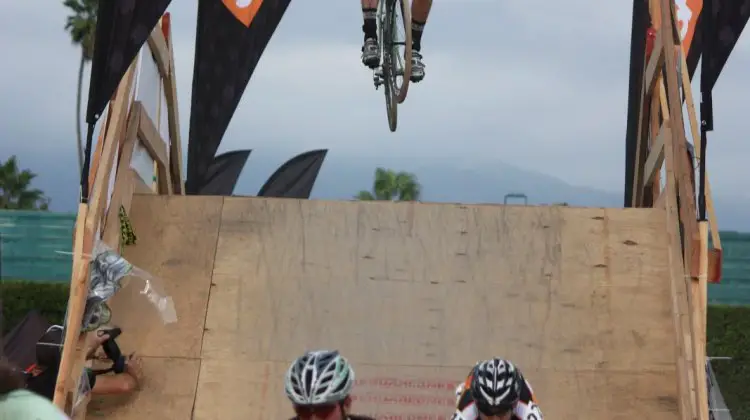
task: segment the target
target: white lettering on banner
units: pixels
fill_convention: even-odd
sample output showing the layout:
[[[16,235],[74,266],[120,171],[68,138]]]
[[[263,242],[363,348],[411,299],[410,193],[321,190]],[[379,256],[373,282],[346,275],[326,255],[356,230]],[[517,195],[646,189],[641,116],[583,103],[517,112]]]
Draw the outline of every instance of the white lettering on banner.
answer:
[[[677,15],[678,25],[681,40],[684,40],[687,34],[688,30],[689,23],[692,17],[693,12],[687,4],[687,0],[675,0],[675,6]]]

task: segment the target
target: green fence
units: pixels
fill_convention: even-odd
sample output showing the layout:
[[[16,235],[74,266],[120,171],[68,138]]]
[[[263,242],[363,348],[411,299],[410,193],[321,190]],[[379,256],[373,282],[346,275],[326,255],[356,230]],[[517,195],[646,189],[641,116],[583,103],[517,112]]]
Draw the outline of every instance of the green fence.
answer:
[[[709,284],[709,303],[743,305],[750,305],[750,233],[743,233],[726,231],[720,233],[723,252],[723,270],[720,284]]]
[[[76,215],[68,213],[58,213],[35,211],[22,211],[0,210],[0,278],[7,279],[20,279],[34,281],[57,282],[70,282],[72,266],[72,245],[73,231]]]
[[[72,265],[72,256],[68,254],[61,254],[60,251],[69,253],[72,248],[72,238],[75,215],[67,213],[35,212],[0,210],[0,278],[55,282],[69,282]],[[723,274],[721,284],[709,285],[709,299],[710,303],[750,305],[750,233],[722,232],[721,237],[724,250]]]

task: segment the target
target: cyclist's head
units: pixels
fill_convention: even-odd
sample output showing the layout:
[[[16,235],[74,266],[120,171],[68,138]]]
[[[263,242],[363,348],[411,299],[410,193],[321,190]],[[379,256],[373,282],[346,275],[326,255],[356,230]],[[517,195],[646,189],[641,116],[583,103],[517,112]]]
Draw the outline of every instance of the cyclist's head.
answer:
[[[354,380],[354,372],[347,360],[336,351],[319,350],[308,352],[294,361],[287,371],[285,378],[285,392],[292,403],[298,417],[302,420],[336,420],[345,418],[351,404],[349,396]]]
[[[477,408],[483,419],[500,420],[509,419],[514,408],[520,397],[520,381],[518,372],[513,364],[506,360],[495,358],[480,362],[475,366],[472,372],[472,378],[470,391]]]

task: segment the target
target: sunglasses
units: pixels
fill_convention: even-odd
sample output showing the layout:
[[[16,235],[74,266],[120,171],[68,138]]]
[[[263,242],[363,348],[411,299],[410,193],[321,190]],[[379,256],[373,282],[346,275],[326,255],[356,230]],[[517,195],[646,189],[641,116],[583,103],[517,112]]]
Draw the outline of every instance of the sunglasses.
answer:
[[[314,416],[321,418],[327,418],[332,416],[339,405],[334,403],[335,404],[311,405],[294,405],[294,411],[298,418],[302,420],[311,418]]]
[[[513,406],[511,405],[491,406],[483,404],[477,404],[476,407],[479,412],[485,416],[489,417],[496,416],[501,416],[506,415],[513,410]]]

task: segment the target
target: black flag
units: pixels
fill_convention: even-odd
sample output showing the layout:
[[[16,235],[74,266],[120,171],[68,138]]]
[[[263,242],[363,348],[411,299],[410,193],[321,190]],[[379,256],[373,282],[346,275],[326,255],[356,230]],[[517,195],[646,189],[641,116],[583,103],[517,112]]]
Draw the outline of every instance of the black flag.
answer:
[[[209,167],[204,181],[199,190],[199,195],[208,195],[231,196],[241,173],[252,150],[240,150],[222,154],[213,159],[212,163]]]
[[[627,123],[626,121],[626,137],[624,203],[624,207],[632,207],[633,187],[633,178],[635,171],[636,150],[638,134],[640,107],[642,100],[641,88],[646,47],[646,35],[650,20],[647,2],[642,0],[633,0],[630,58]]]
[[[713,89],[720,75],[743,31],[750,17],[750,0],[704,0],[704,6],[697,22],[693,40],[687,58],[690,77],[692,77],[697,68],[698,62],[704,52],[710,52],[710,57],[705,68],[707,83],[707,88]],[[711,29],[707,36],[703,28],[707,24]],[[710,10],[710,16],[703,12]]]
[[[87,131],[83,165],[81,176],[81,202],[86,203],[89,197],[89,175],[94,127],[125,73],[159,21],[171,0],[100,0],[99,5],[93,55],[86,117]]]
[[[279,24],[291,0],[255,0],[242,7],[238,6],[234,0],[199,0],[189,135],[186,190],[190,194],[197,193],[218,148],[250,78],[275,30]]]
[[[259,191],[258,196],[263,197],[296,198],[305,199],[309,199],[312,190],[328,150],[313,150],[296,156],[285,163],[274,172]]]
[[[94,54],[91,65],[91,73],[86,122],[91,125],[96,122],[112,96],[126,71],[146,41],[164,13],[171,0],[100,0],[97,21]]]

